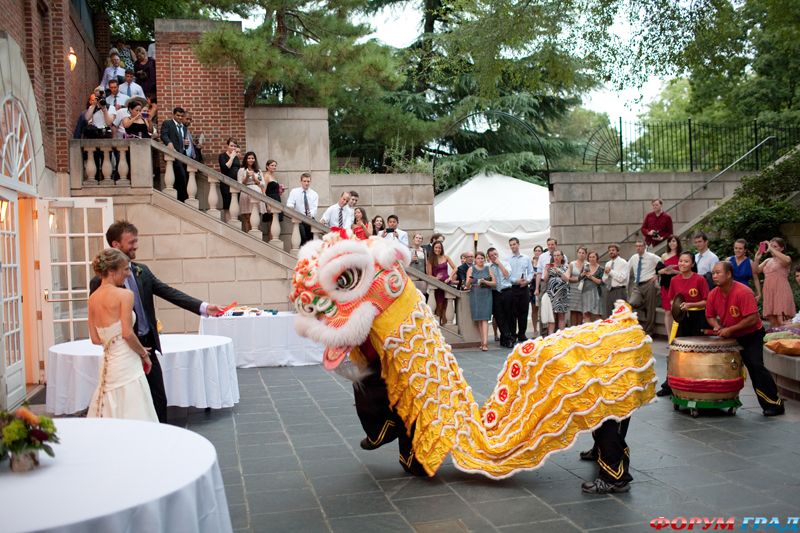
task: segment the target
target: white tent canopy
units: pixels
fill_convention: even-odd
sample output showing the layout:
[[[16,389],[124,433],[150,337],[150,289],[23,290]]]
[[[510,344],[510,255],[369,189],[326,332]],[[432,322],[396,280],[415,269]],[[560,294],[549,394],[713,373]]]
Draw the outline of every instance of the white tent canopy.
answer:
[[[497,248],[502,258],[511,254],[507,241],[512,237],[519,238],[522,253],[531,256],[534,244],[544,245],[549,233],[549,192],[546,187],[498,174],[481,174],[470,179],[459,186],[439,194],[434,198],[435,220],[435,230],[445,236],[445,251],[458,265],[460,253],[473,249],[476,233],[478,238],[478,250],[484,251],[491,246]]]

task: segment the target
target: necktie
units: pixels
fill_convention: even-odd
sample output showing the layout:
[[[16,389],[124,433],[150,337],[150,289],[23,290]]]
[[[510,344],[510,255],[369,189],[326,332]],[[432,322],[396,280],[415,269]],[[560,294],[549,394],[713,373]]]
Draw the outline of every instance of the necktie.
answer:
[[[343,227],[343,208],[340,206],[338,218],[338,227]]]
[[[304,200],[305,216],[310,217],[310,210],[309,203],[307,195],[307,191],[303,191]]]
[[[137,319],[135,327],[138,336],[144,336],[150,329],[149,323],[145,313],[136,281],[132,271],[129,276],[125,278],[125,286],[134,293],[134,309]]]
[[[643,259],[643,256],[640,256],[637,263],[637,269],[636,280],[637,284],[641,282],[641,275]]]

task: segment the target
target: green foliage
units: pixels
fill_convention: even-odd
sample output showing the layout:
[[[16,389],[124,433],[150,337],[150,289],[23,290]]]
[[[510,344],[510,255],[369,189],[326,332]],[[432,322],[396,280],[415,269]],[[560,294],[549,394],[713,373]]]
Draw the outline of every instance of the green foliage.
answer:
[[[790,197],[800,189],[800,150],[796,150],[777,163],[757,175],[744,178],[731,199],[718,208],[707,222],[703,224],[704,228],[717,236],[714,249],[727,254],[732,252],[733,240],[743,238],[750,243],[757,243],[780,235],[779,228],[781,224],[800,221],[800,211]]]

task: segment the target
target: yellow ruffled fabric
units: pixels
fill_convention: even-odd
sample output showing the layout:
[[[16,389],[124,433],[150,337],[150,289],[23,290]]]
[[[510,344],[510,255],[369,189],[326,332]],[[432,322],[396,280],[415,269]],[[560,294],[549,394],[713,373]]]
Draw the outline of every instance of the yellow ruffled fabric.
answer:
[[[456,466],[464,471],[481,473],[492,478],[502,478],[540,466],[549,454],[569,448],[580,432],[593,430],[609,418],[621,419],[629,416],[639,407],[654,400],[656,380],[650,342],[627,305],[621,305],[609,319],[570,328],[544,339],[530,340],[516,346],[505,362],[494,391],[482,408],[478,406],[466,381],[429,308],[409,280],[401,296],[375,320],[370,334],[372,343],[379,352],[389,398],[408,428],[415,427],[413,445],[415,457],[432,476],[450,452]]]

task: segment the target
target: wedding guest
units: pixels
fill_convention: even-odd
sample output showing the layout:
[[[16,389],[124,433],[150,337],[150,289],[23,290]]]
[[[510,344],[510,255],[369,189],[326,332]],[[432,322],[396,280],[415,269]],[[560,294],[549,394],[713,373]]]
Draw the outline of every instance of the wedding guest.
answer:
[[[557,249],[552,253],[552,262],[545,267],[543,279],[550,302],[554,319],[548,322],[548,334],[552,334],[556,331],[556,322],[559,330],[566,328],[566,314],[569,310],[569,285],[570,277],[568,273],[568,265],[564,263],[563,253]]]
[[[318,208],[319,198],[318,193],[310,188],[312,179],[310,172],[301,173],[300,180],[301,186],[291,190],[287,201],[287,207],[295,210],[309,218],[315,219]],[[310,225],[305,223],[299,223],[299,230],[301,241],[301,246],[313,238],[313,236]]]
[[[351,228],[353,232],[359,239],[366,240],[371,233],[370,224],[365,209],[362,207],[356,207],[353,209],[354,219]],[[424,272],[424,265],[422,269]]]
[[[646,244],[651,247],[656,246],[673,235],[673,222],[671,216],[667,213],[663,211],[663,201],[658,198],[651,201],[651,205],[653,210],[646,215],[641,228],[641,232],[644,237]]]
[[[226,151],[220,154],[218,160],[220,172],[233,180],[238,180],[238,172],[241,166],[241,162],[239,158],[240,151],[238,143],[232,138],[226,139]],[[225,219],[229,218],[229,213],[231,198],[230,188],[227,184],[219,183],[221,199]]]
[[[432,249],[432,253],[428,257],[428,261],[426,271],[428,275],[436,278],[443,282],[447,282],[449,275],[449,269],[456,269],[455,265],[450,257],[445,254],[442,242],[435,242]],[[446,324],[446,301],[443,289],[436,289],[434,294],[436,303],[434,314],[439,318],[440,324]]]
[[[491,317],[492,311],[492,290],[496,284],[490,269],[485,265],[486,259],[484,252],[478,251],[475,255],[474,264],[468,268],[465,289],[470,291],[470,304],[471,318],[475,321],[481,337],[481,351],[488,351],[488,321]]]
[[[756,301],[760,301],[762,296],[761,291],[761,284],[759,276],[757,274],[758,270],[757,265],[754,260],[750,259],[747,247],[747,241],[743,239],[739,239],[734,242],[734,255],[727,260],[732,264],[733,272],[733,278],[734,280],[754,289]]]
[[[593,250],[588,251],[588,268],[584,273],[584,284],[582,288],[582,306],[584,313],[584,322],[590,322],[600,319],[604,315],[602,293],[603,279],[603,267],[599,263],[599,254]]]
[[[93,344],[103,346],[103,357],[99,374],[99,383],[94,393],[86,417],[118,418],[159,422],[146,376],[152,369],[151,350],[142,345],[134,330],[134,293],[123,285],[131,273],[129,257],[116,249],[110,248],[102,251],[92,262],[93,271],[100,279],[99,285],[88,299],[88,331]]]
[[[534,247],[531,261],[535,277],[535,281],[530,285],[530,292],[531,320],[534,338],[540,336],[539,319],[539,289],[540,277],[539,272],[540,260],[543,250],[542,246],[536,245]]]
[[[796,314],[796,309],[791,288],[788,281],[789,271],[791,264],[791,258],[785,254],[785,241],[779,237],[775,237],[766,244],[766,252],[772,256],[761,262],[762,253],[760,248],[756,254],[754,262],[759,263],[757,273],[764,273],[763,298],[763,314],[773,327],[777,326]]]
[[[613,242],[607,248],[610,259],[607,262],[604,269],[603,281],[607,289],[604,310],[605,314],[612,314],[616,300],[627,300],[627,289],[630,273],[628,262],[619,256],[619,246]]]
[[[349,206],[350,195],[348,191],[343,191],[340,195],[338,202],[327,208],[321,217],[320,222],[329,227],[350,228],[353,223],[353,211]]]
[[[136,47],[136,54],[137,60],[134,65],[134,75],[137,82],[142,88],[146,97],[150,98],[156,95],[156,75],[155,60],[148,57],[144,47]]]
[[[378,236],[383,229],[385,229],[384,224],[383,218],[380,216],[376,216],[371,220],[372,232],[372,236]]]
[[[661,260],[657,266],[657,274],[659,275],[661,304],[664,311],[664,323],[668,336],[671,330],[673,321],[671,311],[671,303],[668,294],[671,279],[678,274],[678,262],[682,249],[681,241],[677,236],[673,235],[667,240],[667,251],[661,255]]]
[[[266,185],[262,174],[259,168],[255,152],[249,151],[244,156],[244,163],[238,171],[237,180],[249,189],[262,194],[266,193]],[[254,209],[259,212],[259,221],[262,214],[266,212],[266,207],[265,203],[256,200],[242,192],[239,197],[240,214],[239,217],[242,223],[242,227],[243,231],[248,232],[253,229],[250,218],[251,214]]]
[[[274,159],[269,159],[266,163],[263,175],[266,185],[266,195],[277,202],[281,204],[281,195],[283,191],[283,186],[277,180],[275,174],[278,164]],[[268,230],[270,240],[280,237],[278,236],[272,236],[272,228],[273,214],[271,206],[267,205],[266,212],[262,216],[262,220],[265,224]],[[283,222],[283,212],[278,213],[279,222]]]
[[[586,262],[588,250],[583,246],[577,247],[577,259],[573,261],[569,264],[569,296],[570,326],[580,325],[582,323],[584,311],[583,304],[583,293],[584,279],[587,272],[588,263]]]
[[[407,246],[409,245],[408,237],[408,233],[398,227],[399,219],[396,215],[392,214],[387,217],[386,224],[386,228],[379,233],[380,236],[385,239],[394,239]]]
[[[134,330],[142,346],[152,349],[151,353],[162,353],[159,333],[156,328],[158,322],[155,312],[155,305],[153,297],[157,296],[176,306],[202,316],[216,316],[222,311],[219,307],[192,297],[164,283],[154,276],[147,266],[142,263],[135,262],[138,245],[138,229],[132,224],[123,220],[112,223],[106,231],[106,240],[110,247],[118,249],[131,260],[130,267],[131,272],[124,278],[123,284],[134,293],[133,308],[136,315]],[[158,420],[165,424],[167,420],[167,401],[161,368],[158,357],[151,357],[152,369],[147,375],[147,379]],[[95,276],[90,283],[90,296],[97,290],[101,282],[100,276]]]

